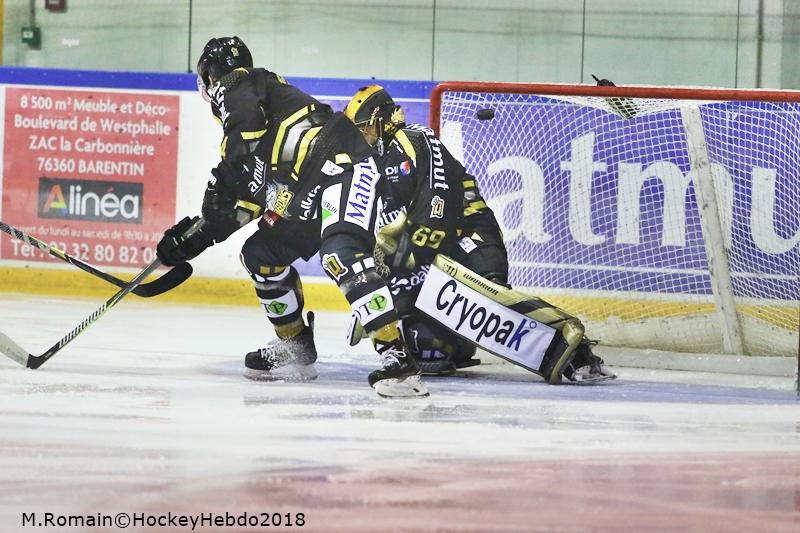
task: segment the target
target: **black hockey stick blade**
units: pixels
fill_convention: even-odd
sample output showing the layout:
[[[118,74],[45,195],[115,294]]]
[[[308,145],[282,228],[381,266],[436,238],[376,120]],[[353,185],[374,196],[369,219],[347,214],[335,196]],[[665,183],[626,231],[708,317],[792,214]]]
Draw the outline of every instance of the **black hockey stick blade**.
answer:
[[[120,290],[55,344],[40,355],[34,355],[24,349],[6,335],[0,332],[0,352],[23,366],[33,369],[37,369],[96,321],[112,308],[125,296],[140,284],[143,280],[160,266],[160,260],[156,259]]]
[[[138,296],[145,297],[151,297],[159,295],[176,287],[188,279],[193,273],[193,268],[189,262],[184,262],[169,270],[158,278],[151,282],[142,284],[131,291]]]
[[[0,221],[0,230],[17,239],[41,250],[84,271],[121,288],[125,287],[129,282],[105,272],[79,259],[20,230]],[[152,282],[143,283],[132,290],[133,294],[142,297],[151,297],[161,294],[178,286],[191,276],[193,272],[190,263],[184,263],[175,267]]]

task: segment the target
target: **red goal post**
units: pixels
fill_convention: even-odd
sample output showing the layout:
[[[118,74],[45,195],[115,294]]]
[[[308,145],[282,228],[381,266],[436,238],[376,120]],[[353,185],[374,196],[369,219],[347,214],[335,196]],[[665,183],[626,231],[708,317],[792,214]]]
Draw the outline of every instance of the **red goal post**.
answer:
[[[800,188],[800,91],[474,82],[442,82],[431,93],[430,123],[450,150],[478,180],[503,229],[509,253],[512,284],[533,290],[584,319],[588,333],[606,344],[687,352],[798,356],[800,320],[800,214],[797,199]]]
[[[645,86],[605,86],[577,84],[533,83],[461,81],[449,81],[439,83],[432,89],[430,100],[430,127],[440,134],[442,96],[448,92],[496,93],[540,95],[563,95],[593,97],[639,98],[673,100],[718,100],[741,101],[786,102],[800,103],[800,91],[760,89],[739,89],[687,87]]]

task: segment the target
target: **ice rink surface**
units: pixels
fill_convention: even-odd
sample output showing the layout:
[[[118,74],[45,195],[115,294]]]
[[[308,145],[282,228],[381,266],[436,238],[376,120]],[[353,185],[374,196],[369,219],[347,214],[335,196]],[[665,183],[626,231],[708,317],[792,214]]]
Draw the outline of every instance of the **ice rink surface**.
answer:
[[[22,527],[23,513],[43,518],[126,514],[131,518],[214,515],[279,520],[285,526],[223,527],[201,522],[194,531],[715,531],[800,532],[800,406],[789,379],[618,368],[619,380],[598,386],[549,386],[533,375],[507,365],[482,365],[448,378],[427,379],[430,399],[380,399],[367,385],[366,376],[378,363],[367,342],[351,350],[344,341],[345,315],[318,312],[316,333],[320,378],[310,383],[256,383],[242,378],[243,355],[271,337],[260,308],[177,306],[128,297],[39,370],[25,370],[6,357],[0,358],[0,531],[192,531],[192,526],[66,527]],[[100,302],[0,295],[0,329],[33,353],[40,354],[99,306]]]

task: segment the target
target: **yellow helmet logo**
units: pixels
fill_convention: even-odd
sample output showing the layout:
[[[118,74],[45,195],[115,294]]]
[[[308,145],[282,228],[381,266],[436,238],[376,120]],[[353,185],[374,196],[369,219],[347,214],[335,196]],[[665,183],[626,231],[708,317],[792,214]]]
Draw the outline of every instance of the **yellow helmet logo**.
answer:
[[[393,111],[390,120],[391,124],[397,125],[405,122],[405,116],[402,107],[397,106]]]

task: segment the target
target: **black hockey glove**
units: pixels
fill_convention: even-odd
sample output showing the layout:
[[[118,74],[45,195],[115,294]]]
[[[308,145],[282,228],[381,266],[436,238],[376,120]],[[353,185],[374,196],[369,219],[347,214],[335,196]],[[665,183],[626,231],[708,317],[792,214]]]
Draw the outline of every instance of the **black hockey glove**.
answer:
[[[227,161],[223,161],[216,168],[211,169],[211,174],[204,197],[202,207],[203,218],[211,224],[226,223],[236,218],[236,205],[237,197],[236,190],[239,174],[234,166]]]
[[[411,241],[411,236],[407,231],[403,231],[397,240],[397,247],[392,256],[390,262],[392,268],[404,268],[412,271],[416,265],[416,259],[414,255],[414,246]]]
[[[184,235],[199,219],[199,217],[186,217],[165,231],[164,235],[157,246],[157,256],[165,266],[175,266],[198,256],[200,253],[213,244],[213,240],[209,238],[206,232],[201,229],[187,237]]]
[[[431,263],[437,252],[444,251],[441,247],[446,235],[445,230],[434,230],[429,227],[408,220],[401,234],[397,239],[397,248],[391,260],[391,267],[412,269],[423,264]]]

